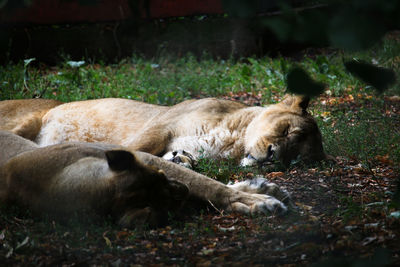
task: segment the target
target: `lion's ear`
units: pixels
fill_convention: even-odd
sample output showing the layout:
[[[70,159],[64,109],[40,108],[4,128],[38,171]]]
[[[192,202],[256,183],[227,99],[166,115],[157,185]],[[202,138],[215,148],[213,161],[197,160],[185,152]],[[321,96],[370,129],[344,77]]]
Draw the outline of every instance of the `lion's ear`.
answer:
[[[109,166],[111,170],[116,171],[121,171],[125,170],[130,169],[134,166],[135,160],[135,156],[131,153],[127,151],[123,150],[110,150],[105,152],[108,163]]]
[[[300,110],[304,112],[305,112],[308,107],[310,100],[311,99],[307,96],[301,95],[290,95],[288,94],[284,96],[284,98],[281,103],[290,107],[295,110]]]

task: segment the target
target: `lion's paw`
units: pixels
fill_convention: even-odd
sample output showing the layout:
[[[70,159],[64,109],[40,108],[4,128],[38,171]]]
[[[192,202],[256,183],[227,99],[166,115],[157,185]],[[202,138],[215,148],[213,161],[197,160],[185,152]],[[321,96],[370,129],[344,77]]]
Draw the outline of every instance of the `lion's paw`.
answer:
[[[290,194],[285,190],[280,188],[277,184],[273,183],[271,183],[266,179],[262,177],[255,177],[257,178],[250,179],[240,182],[233,184],[228,184],[229,187],[243,192],[253,193],[260,194],[264,194],[272,196],[286,203],[290,201]]]
[[[284,203],[274,197],[262,194],[249,194],[249,197],[242,201],[235,202],[231,204],[231,210],[235,212],[246,214],[277,214],[279,215],[287,212],[288,208]]]
[[[170,151],[165,154],[164,155],[162,158],[169,161],[173,162],[188,168],[191,169],[195,166],[197,162],[191,154],[184,150],[176,150],[174,151]]]
[[[282,214],[287,212],[287,208],[285,204],[279,200],[273,197],[268,197],[267,201],[261,202],[257,202],[252,205],[251,213],[254,214],[260,213],[263,214],[269,213],[268,212],[276,214]]]

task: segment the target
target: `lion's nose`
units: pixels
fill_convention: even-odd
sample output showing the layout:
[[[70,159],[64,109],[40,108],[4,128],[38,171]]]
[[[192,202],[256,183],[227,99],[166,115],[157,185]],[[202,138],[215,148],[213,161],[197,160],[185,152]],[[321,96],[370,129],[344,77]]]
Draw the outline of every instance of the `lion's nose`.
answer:
[[[174,156],[173,160],[171,160],[175,163],[182,163],[182,160],[180,156],[176,157]]]

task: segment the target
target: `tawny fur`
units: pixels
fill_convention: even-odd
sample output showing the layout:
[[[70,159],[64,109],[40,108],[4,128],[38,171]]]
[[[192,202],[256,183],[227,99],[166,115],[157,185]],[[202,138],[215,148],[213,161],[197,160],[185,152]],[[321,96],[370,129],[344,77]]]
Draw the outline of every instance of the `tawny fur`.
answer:
[[[160,225],[167,220],[168,212],[180,207],[189,190],[181,183],[167,179],[164,173],[155,168],[141,162],[134,153],[130,153],[117,146],[77,143],[67,143],[41,148],[30,141],[5,131],[0,131],[0,198],[3,202],[11,204],[16,203],[30,208],[33,212],[41,214],[46,213],[63,219],[77,213],[84,213],[84,215],[112,215],[120,225],[129,227],[138,224],[147,223],[152,226]]]
[[[300,154],[305,159],[310,161],[325,159],[325,154],[322,145],[322,138],[315,120],[307,113],[308,99],[303,97],[296,97],[288,96],[280,103],[264,107],[249,107],[241,103],[211,98],[196,100],[189,100],[171,107],[153,105],[126,99],[102,99],[73,102],[61,105],[50,110],[43,118],[43,126],[35,141],[42,146],[67,141],[101,142],[121,145],[135,151],[142,151],[160,156],[167,152],[182,149],[190,153],[196,158],[202,155],[214,158],[244,158],[248,155],[260,162],[265,161],[270,156],[268,150],[273,150],[275,158],[287,165]]]
[[[268,214],[277,210],[286,211],[286,206],[275,197],[263,194],[241,192],[214,180],[173,163],[143,152],[125,152],[121,146],[102,144],[76,143],[68,143],[39,148],[34,143],[8,132],[0,131],[0,154],[2,161],[0,165],[0,199],[8,203],[16,203],[27,206],[39,213],[47,213],[67,216],[74,212],[88,211],[93,210],[97,213],[114,215],[119,223],[125,226],[130,226],[138,221],[156,224],[165,219],[167,211],[179,205],[184,199],[187,192],[183,188],[188,188],[190,197],[210,203],[218,209],[248,214]],[[109,158],[109,151],[123,153],[114,161]]]

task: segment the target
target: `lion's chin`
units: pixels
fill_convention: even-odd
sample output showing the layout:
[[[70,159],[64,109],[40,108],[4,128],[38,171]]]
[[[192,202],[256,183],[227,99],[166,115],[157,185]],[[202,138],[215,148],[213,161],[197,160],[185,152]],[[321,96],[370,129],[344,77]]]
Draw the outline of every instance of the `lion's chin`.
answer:
[[[261,160],[263,161],[258,160],[255,158],[250,154],[246,157],[242,158],[242,159],[240,162],[240,166],[243,167],[250,167],[258,165],[266,165],[273,164],[274,160],[273,158],[267,159]]]
[[[257,159],[256,159],[250,155],[248,156],[243,158],[240,162],[240,166],[243,167],[249,167],[257,165],[258,163]]]

